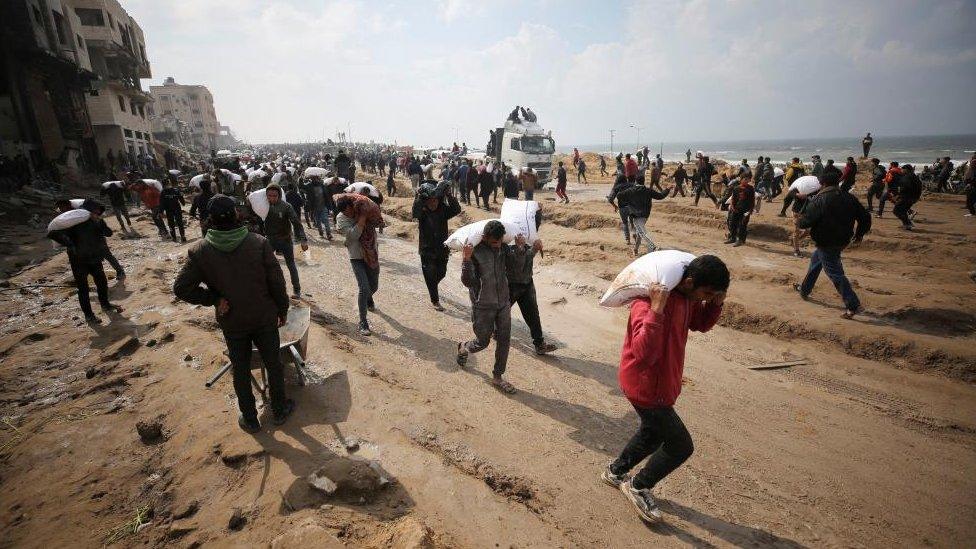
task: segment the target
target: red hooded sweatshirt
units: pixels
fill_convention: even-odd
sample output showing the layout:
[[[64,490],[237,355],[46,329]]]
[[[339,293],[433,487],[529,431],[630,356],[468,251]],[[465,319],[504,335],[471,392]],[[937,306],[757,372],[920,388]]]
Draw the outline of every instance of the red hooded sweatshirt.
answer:
[[[693,303],[678,292],[671,292],[666,303],[663,313],[658,314],[652,311],[648,298],[639,298],[632,302],[626,336],[624,341],[618,378],[622,391],[631,403],[642,408],[663,408],[673,406],[681,390],[686,343],[689,329],[701,332],[709,331],[718,320],[723,307],[710,304]]]

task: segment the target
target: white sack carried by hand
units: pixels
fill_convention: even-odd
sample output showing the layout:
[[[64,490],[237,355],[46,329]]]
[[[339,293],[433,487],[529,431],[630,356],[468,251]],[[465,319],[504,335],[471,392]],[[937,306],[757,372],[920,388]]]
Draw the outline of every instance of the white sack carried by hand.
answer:
[[[48,232],[67,229],[82,223],[90,219],[91,214],[88,210],[82,209],[74,209],[63,213],[54,218],[48,225]]]
[[[364,182],[356,182],[345,187],[344,192],[351,193],[362,194],[362,190],[366,188],[370,196],[376,197],[380,197],[379,191],[372,185],[368,183]]]
[[[247,199],[250,204],[251,208],[262,220],[266,219],[270,209],[270,204],[267,197],[267,189],[261,189],[247,195]]]
[[[798,177],[789,187],[790,190],[796,190],[799,194],[808,195],[820,190],[821,184],[817,176],[809,175]]]
[[[692,254],[676,250],[663,250],[649,253],[637,259],[621,271],[610,285],[600,301],[600,305],[606,307],[621,307],[627,305],[636,298],[643,296],[647,296],[650,286],[654,284],[661,284],[672,290],[680,283],[687,265],[697,257]]]
[[[517,231],[516,235],[520,234],[525,236],[527,243],[532,244],[538,238],[538,234],[535,223],[536,213],[539,209],[539,204],[535,201],[523,201],[512,199],[505,199],[502,205],[500,215],[500,219],[504,222],[513,224],[517,227]]]
[[[485,225],[491,220],[483,220],[466,225],[458,229],[448,237],[444,244],[449,248],[453,250],[461,250],[467,243],[476,246],[481,242],[483,235]],[[513,242],[519,231],[515,225],[509,222],[500,220],[505,227],[506,233],[503,238],[503,242],[507,244]]]
[[[84,199],[70,199],[69,202],[70,203],[72,208],[77,209],[82,207],[84,203]]]

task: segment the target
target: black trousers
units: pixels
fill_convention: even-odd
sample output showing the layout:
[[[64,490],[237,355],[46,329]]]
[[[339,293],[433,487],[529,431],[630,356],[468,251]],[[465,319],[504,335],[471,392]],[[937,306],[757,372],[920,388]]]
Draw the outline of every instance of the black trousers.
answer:
[[[967,190],[966,197],[966,207],[971,215],[976,215],[976,186],[972,186]]]
[[[233,383],[240,411],[245,418],[253,420],[257,418],[256,402],[251,387],[251,367],[252,345],[257,348],[265,367],[271,407],[275,414],[281,410],[285,401],[283,369],[279,354],[280,341],[277,327],[274,325],[242,333],[233,333],[223,332],[232,366]]]
[[[906,226],[911,226],[912,224],[908,214],[911,208],[915,203],[914,201],[900,200],[895,204],[893,211],[894,215]]]
[[[541,323],[541,319],[538,306],[534,282],[527,283],[509,283],[510,300],[512,305],[517,304],[524,320],[529,328],[533,343],[537,347],[545,343]]]
[[[675,186],[672,192],[671,197],[676,197],[680,193],[682,197],[686,197],[685,193],[683,181],[676,181]]]
[[[785,216],[786,211],[788,207],[792,204],[797,193],[797,191],[791,189],[784,198],[783,204],[780,215]]]
[[[880,200],[884,191],[884,184],[882,183],[880,184],[873,184],[868,188],[867,195],[867,209],[869,212],[873,211],[873,202],[875,198]]]
[[[746,240],[748,232],[748,224],[751,216],[745,215],[745,212],[731,212],[728,219],[729,237],[730,239],[734,239],[744,243]]]
[[[439,303],[439,294],[438,287],[440,282],[445,278],[448,261],[448,256],[440,254],[420,254],[422,272],[429,295],[431,303]]]
[[[106,261],[111,265],[116,272],[118,277],[124,276],[124,270],[122,266],[115,256],[112,254],[111,250],[106,247],[104,251],[104,257]]]
[[[694,203],[697,207],[699,201],[702,194],[711,199],[716,206],[718,204],[718,200],[714,195],[711,190],[711,186],[709,182],[705,182],[703,183],[699,183],[695,188],[695,199]]]
[[[122,202],[118,204],[112,203],[112,208],[115,216],[122,230],[127,230],[124,222],[123,224],[123,217],[131,229],[132,223],[128,214],[128,210],[126,204]]]
[[[91,276],[94,281],[99,302],[103,308],[108,308],[110,304],[108,297],[108,282],[102,264],[102,260],[85,260],[69,257],[69,263],[78,292],[79,305],[87,318],[94,315],[90,301],[90,291],[88,283],[88,276]]]
[[[639,489],[650,489],[683,463],[692,455],[694,448],[690,435],[679,416],[672,407],[662,408],[644,408],[633,405],[640,419],[640,425],[638,430],[625,447],[618,458],[609,467],[614,474],[621,475],[628,472],[650,455],[644,468],[633,477],[633,487]]]
[[[181,239],[185,239],[185,225],[183,219],[183,213],[181,209],[177,208],[175,209],[166,209],[164,210],[167,220],[170,235],[175,241],[176,237],[176,231],[178,228]]]

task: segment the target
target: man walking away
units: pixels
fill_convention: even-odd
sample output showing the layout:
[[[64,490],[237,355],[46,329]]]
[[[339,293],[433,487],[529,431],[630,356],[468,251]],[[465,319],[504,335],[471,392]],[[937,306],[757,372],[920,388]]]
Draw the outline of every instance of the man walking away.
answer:
[[[857,166],[852,157],[848,157],[845,166],[842,171],[841,178],[841,183],[840,187],[843,192],[850,192],[854,185],[857,172]]]
[[[873,139],[870,132],[867,132],[866,136],[862,139],[862,143],[863,157],[866,158],[869,156],[870,150],[873,144]]]
[[[621,490],[644,521],[654,523],[662,520],[662,514],[651,493],[655,486],[688,459],[693,454],[693,444],[690,434],[673,407],[681,391],[686,344],[689,330],[707,332],[715,325],[721,313],[730,280],[729,272],[725,264],[716,256],[704,255],[693,259],[686,268],[680,283],[670,293],[665,286],[652,285],[646,297],[635,299],[630,307],[630,315],[622,350],[618,377],[621,389],[639,417],[639,428],[617,458],[606,467],[601,476],[604,482]],[[633,477],[628,478],[628,472],[647,458],[646,466]]]
[[[558,162],[557,177],[557,183],[555,192],[560,201],[560,202],[567,203],[569,202],[566,192],[567,182],[567,174],[562,161]]]
[[[949,180],[953,172],[954,166],[949,157],[944,157],[941,161],[938,172],[935,176],[936,188],[936,192],[943,193],[949,191]]]
[[[711,188],[711,177],[714,172],[714,168],[707,156],[703,156],[699,161],[697,172],[698,178],[695,187],[695,197],[694,206],[698,205],[700,198],[703,193],[718,207],[718,200],[714,195]]]
[[[185,200],[179,189],[175,187],[169,179],[165,179],[163,184],[164,188],[160,195],[160,207],[166,216],[169,229],[169,233],[174,243],[177,242],[176,231],[179,230],[181,242],[186,243],[185,230],[182,207],[186,204]]]
[[[615,201],[622,192],[633,187],[635,183],[630,182],[628,178],[623,174],[618,172],[616,179],[612,188],[611,192],[607,197],[608,201],[614,209],[615,212],[619,213],[621,220],[621,229],[625,237],[625,241],[628,246],[631,244],[630,229],[631,220],[625,204],[621,202],[619,208]]]
[[[878,211],[876,215],[877,219],[882,217],[886,201],[895,201],[898,193],[898,187],[902,172],[898,162],[891,162],[884,178],[884,182],[886,186],[879,201]]]
[[[240,411],[238,425],[247,432],[255,433],[261,430],[251,386],[251,363],[252,345],[257,348],[265,367],[274,425],[281,425],[293,411],[296,404],[285,396],[283,369],[279,356],[280,342],[278,328],[286,322],[289,305],[282,271],[271,246],[264,237],[248,231],[241,223],[233,199],[224,195],[215,195],[208,204],[211,226],[205,238],[192,246],[173,286],[174,295],[188,303],[214,307],[217,321],[223,333],[232,367],[233,383]]]
[[[734,247],[742,246],[747,239],[749,221],[756,205],[756,191],[752,184],[752,173],[743,173],[739,178],[739,184],[732,194],[732,201],[730,206],[729,223],[729,237],[724,243],[728,244],[732,243]]]
[[[603,155],[599,155],[600,163],[600,172],[601,176],[609,176],[609,174],[607,170],[607,164],[606,159]]]
[[[201,191],[194,199],[189,212],[190,217],[198,216],[201,232],[201,236],[205,238],[208,229],[209,217],[209,201],[214,195],[211,191],[209,181],[204,181],[201,185]]]
[[[846,309],[841,317],[851,319],[862,310],[861,304],[844,272],[841,260],[841,253],[851,242],[858,244],[871,227],[871,217],[854,195],[842,192],[838,187],[839,175],[836,171],[827,171],[821,179],[822,189],[811,199],[797,221],[798,229],[809,229],[816,248],[811,258],[807,273],[802,283],[794,286],[803,299],[808,299],[822,269],[826,273],[843,299]]]
[[[301,219],[303,210],[306,202],[304,198],[299,191],[295,183],[288,183],[285,195],[285,199],[292,207],[295,211],[296,215]],[[309,218],[306,214],[306,222],[309,223]]]
[[[100,193],[107,196],[116,218],[122,231],[127,232],[133,230],[131,221],[128,215],[128,210],[126,204],[126,186],[124,182],[120,181],[116,181],[108,185],[102,187]],[[124,217],[125,223],[123,222]]]
[[[511,305],[507,272],[513,271],[522,272],[526,254],[524,237],[518,236],[514,247],[505,246],[502,241],[505,234],[505,227],[499,220],[491,220],[485,226],[481,242],[476,247],[469,244],[463,247],[461,281],[468,288],[472,306],[472,326],[475,338],[466,342],[458,342],[456,360],[460,367],[465,367],[469,354],[478,352],[486,348],[493,336],[496,344],[492,384],[500,390],[510,394],[515,392],[514,386],[504,379],[509,351],[511,330]]]
[[[581,181],[584,184],[588,184],[586,177],[586,165],[583,159],[581,157],[577,164],[577,179],[578,185]]]
[[[913,206],[918,202],[921,197],[922,191],[922,183],[914,172],[914,168],[911,164],[907,164],[902,167],[903,172],[899,179],[897,200],[892,212],[902,223],[902,229],[911,231],[914,227],[910,214]]]
[[[683,166],[680,162],[672,175],[672,177],[675,183],[671,195],[672,198],[676,196],[680,191],[681,196],[685,198],[684,182],[689,178]]]
[[[440,311],[444,310],[439,301],[438,283],[446,276],[449,251],[443,244],[449,235],[448,228],[448,221],[461,213],[461,207],[457,200],[447,190],[445,182],[436,187],[432,184],[426,182],[420,188],[413,204],[412,217],[418,221],[419,233],[419,252],[422,271],[433,309]]]
[[[294,244],[292,236],[292,230],[301,243],[302,251],[308,250],[307,239],[300,219],[295,211],[289,203],[282,199],[282,192],[279,185],[272,183],[266,189],[267,197],[269,204],[269,211],[264,221],[265,233],[273,250],[282,255],[290,274],[293,295],[296,299],[301,297],[301,286],[297,267],[294,256]]]
[[[867,208],[869,212],[874,211],[873,199],[881,199],[884,191],[884,179],[887,172],[885,168],[881,166],[879,158],[871,158],[872,167],[871,180],[871,184],[868,189],[867,194]]]
[[[650,215],[653,199],[662,200],[668,197],[669,189],[659,192],[646,186],[644,178],[639,177],[636,185],[624,190],[617,195],[617,199],[627,211],[635,234],[634,248],[633,255],[638,255],[643,240],[649,253],[658,249],[647,232],[646,225]]]
[[[93,324],[98,324],[101,320],[92,312],[88,276],[90,275],[95,283],[98,300],[104,312],[109,314],[122,312],[122,308],[111,303],[108,296],[108,283],[102,264],[107,248],[105,238],[114,234],[101,217],[105,208],[100,204],[91,200],[85,200],[81,208],[88,211],[92,214],[88,220],[67,229],[51,231],[47,237],[66,247],[70,267],[77,288],[79,303],[87,322]]]

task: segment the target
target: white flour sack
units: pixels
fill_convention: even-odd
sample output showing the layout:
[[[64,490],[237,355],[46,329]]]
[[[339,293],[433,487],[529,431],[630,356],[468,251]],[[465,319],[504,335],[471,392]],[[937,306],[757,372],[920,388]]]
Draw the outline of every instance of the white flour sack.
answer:
[[[651,284],[662,284],[672,291],[681,280],[685,268],[696,256],[690,253],[674,250],[664,250],[649,253],[635,260],[619,273],[600,300],[600,305],[606,307],[619,307],[627,305],[634,299],[640,296],[647,296]]]
[[[261,189],[247,195],[247,199],[250,204],[251,208],[262,220],[266,218],[270,209],[270,204],[267,197],[266,189]]]
[[[801,194],[808,195],[820,190],[821,184],[816,176],[810,175],[806,175],[798,178],[789,186],[790,190],[795,190]]]
[[[485,225],[491,220],[484,220],[466,225],[458,229],[448,237],[444,244],[449,248],[453,250],[461,250],[465,244],[469,243],[474,246],[478,245],[482,239]],[[507,232],[503,238],[503,243],[511,243],[519,232],[518,227],[512,223],[501,220]]]
[[[366,189],[369,195],[375,197],[379,197],[380,195],[378,190],[372,185],[368,183],[364,182],[356,182],[345,187],[344,192],[351,193],[362,194],[362,190]]]
[[[82,207],[84,203],[85,199],[70,199],[69,202],[72,208],[77,209]]]
[[[510,199],[506,199],[503,203],[500,214],[500,219],[504,222],[513,224],[517,227],[517,231],[516,235],[521,234],[525,236],[527,243],[532,244],[538,237],[535,221],[536,215],[539,209],[539,204],[534,201],[522,201]]]
[[[63,213],[54,218],[48,225],[48,232],[67,229],[77,225],[86,221],[90,218],[91,214],[88,210],[82,209],[74,209]]]

